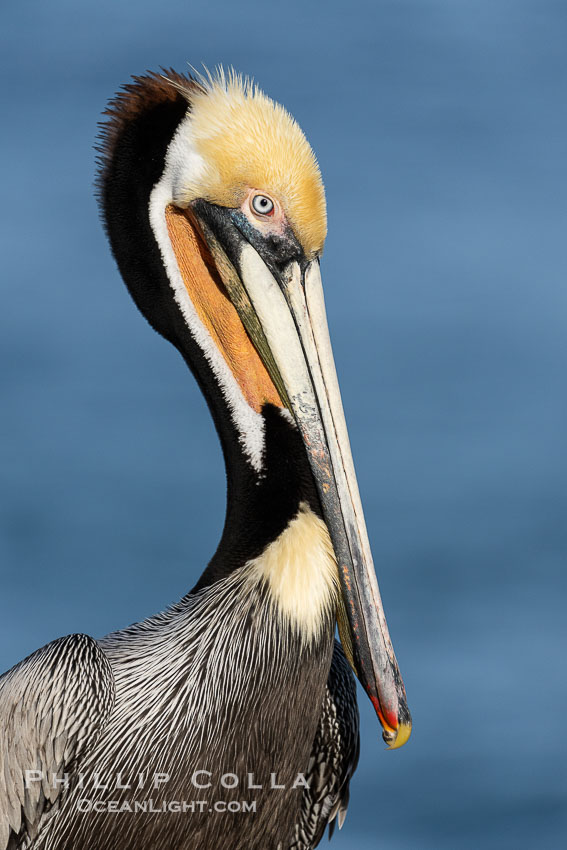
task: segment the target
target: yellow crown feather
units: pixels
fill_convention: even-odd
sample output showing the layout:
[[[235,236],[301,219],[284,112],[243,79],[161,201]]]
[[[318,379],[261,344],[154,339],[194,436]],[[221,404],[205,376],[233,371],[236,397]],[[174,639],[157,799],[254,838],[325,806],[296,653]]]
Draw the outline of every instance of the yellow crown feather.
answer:
[[[215,75],[199,76],[198,84],[184,90],[191,105],[190,131],[192,144],[204,163],[204,169],[187,185],[182,188],[183,199],[187,202],[196,198],[231,207],[239,206],[249,188],[264,190],[279,200],[296,235],[308,256],[321,253],[326,235],[326,204],[323,184],[317,160],[299,125],[283,107],[264,94],[253,82],[231,71],[227,74],[220,68]]]

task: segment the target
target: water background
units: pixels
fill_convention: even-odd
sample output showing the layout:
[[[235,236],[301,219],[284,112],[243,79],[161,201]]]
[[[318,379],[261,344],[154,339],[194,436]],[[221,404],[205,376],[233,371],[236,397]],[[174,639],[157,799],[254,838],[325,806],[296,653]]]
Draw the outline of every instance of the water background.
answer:
[[[96,123],[108,97],[132,74],[163,66],[222,62],[254,75],[265,90],[292,110],[317,152],[328,190],[329,234],[323,265],[330,326],[379,580],[415,723],[411,743],[399,752],[384,752],[372,707],[361,693],[363,749],[345,829],[332,840],[336,850],[479,850],[565,847],[567,836],[566,680],[567,420],[567,184],[567,4],[550,0],[383,0],[255,2],[32,2],[3,5],[0,47],[2,59],[0,389],[0,670],[59,635],[79,631],[98,636],[157,611],[189,589],[213,552],[221,530],[224,506],[224,475],[219,447],[203,401],[177,353],[147,327],[133,306],[107,249],[92,193]]]

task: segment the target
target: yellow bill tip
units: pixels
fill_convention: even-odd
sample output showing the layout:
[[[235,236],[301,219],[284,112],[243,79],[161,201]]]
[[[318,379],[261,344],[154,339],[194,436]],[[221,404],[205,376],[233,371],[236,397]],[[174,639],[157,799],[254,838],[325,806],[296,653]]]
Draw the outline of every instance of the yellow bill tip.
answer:
[[[383,736],[388,746],[387,748],[391,750],[397,749],[403,746],[409,739],[411,735],[412,727],[411,723],[400,723],[395,731],[387,735]]]

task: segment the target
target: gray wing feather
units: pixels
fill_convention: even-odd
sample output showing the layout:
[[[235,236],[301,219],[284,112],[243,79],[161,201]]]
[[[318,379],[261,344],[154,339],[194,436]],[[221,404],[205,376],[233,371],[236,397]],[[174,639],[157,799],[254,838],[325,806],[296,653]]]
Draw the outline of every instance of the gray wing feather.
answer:
[[[95,641],[86,635],[75,634],[54,641],[34,653],[0,677],[0,850],[5,850],[25,846],[35,838],[46,821],[55,811],[65,792],[64,775],[69,775],[90,749],[108,720],[115,698],[114,678],[108,659]],[[26,771],[40,771],[31,775],[41,781],[26,781]]]
[[[346,814],[349,797],[349,783],[358,763],[359,751],[359,716],[356,697],[356,685],[354,677],[339,642],[336,641],[320,719],[306,776],[309,788],[304,791],[302,806],[290,850],[311,850],[319,844],[328,824],[331,838],[336,821],[342,827]]]

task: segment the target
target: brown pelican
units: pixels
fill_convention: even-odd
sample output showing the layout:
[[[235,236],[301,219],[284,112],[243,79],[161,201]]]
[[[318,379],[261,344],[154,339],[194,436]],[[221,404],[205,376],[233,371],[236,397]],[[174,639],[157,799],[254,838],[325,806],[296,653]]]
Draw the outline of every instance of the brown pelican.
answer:
[[[8,671],[0,681],[0,850],[157,850],[313,848],[346,812],[349,782],[358,758],[358,717],[352,668],[373,702],[389,747],[400,747],[410,735],[411,721],[375,578],[327,330],[319,266],[326,230],[325,198],[319,168],[308,142],[291,116],[248,81],[223,72],[193,79],[172,72],[135,78],[111,103],[102,132],[99,201],[112,251],[132,297],[150,324],[180,351],[205,394],[222,443],[228,478],[227,515],[219,548],[194,588],[169,610],[96,641],[82,634],[55,640]],[[342,645],[333,639],[337,622]]]

